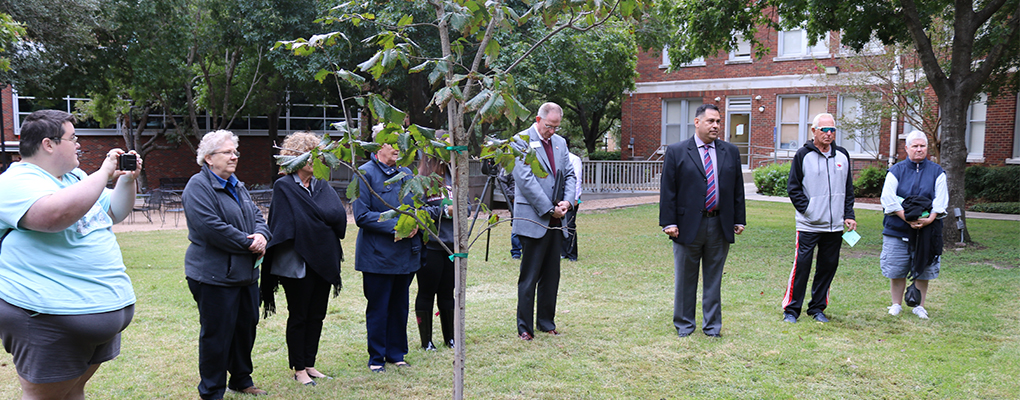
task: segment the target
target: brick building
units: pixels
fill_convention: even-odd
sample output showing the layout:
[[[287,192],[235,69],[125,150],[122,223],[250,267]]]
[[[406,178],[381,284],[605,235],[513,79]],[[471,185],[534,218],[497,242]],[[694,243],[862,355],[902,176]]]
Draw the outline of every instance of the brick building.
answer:
[[[749,43],[745,41],[729,54],[697,59],[674,72],[666,73],[669,62],[668,49],[661,52],[642,52],[639,56],[637,69],[640,75],[634,91],[626,95],[622,106],[621,147],[623,159],[657,159],[665,146],[694,135],[693,115],[696,108],[704,102],[719,106],[724,122],[724,139],[738,146],[746,170],[763,164],[788,158],[811,137],[809,127],[814,116],[822,111],[836,115],[838,125],[844,113],[856,110],[857,99],[838,92],[826,75],[840,74],[839,61],[843,56],[836,31],[810,47],[804,30],[777,32],[763,29],[759,34],[761,42],[776,44],[765,58],[753,58]],[[988,102],[987,95],[972,103],[968,112],[968,163],[989,165],[1020,164],[1020,94],[1013,93]],[[875,119],[878,132],[869,140],[851,140],[843,136],[847,130],[840,128],[836,142],[850,151],[856,170],[871,164],[884,164],[889,160],[891,144],[896,159],[904,159],[902,140],[913,128],[901,121]],[[895,129],[899,141],[890,143],[891,127]]]

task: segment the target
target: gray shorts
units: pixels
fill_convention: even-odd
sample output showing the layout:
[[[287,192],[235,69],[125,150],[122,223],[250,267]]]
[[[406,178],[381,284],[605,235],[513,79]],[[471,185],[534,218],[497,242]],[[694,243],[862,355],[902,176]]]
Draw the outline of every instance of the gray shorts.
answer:
[[[886,235],[883,235],[883,244],[880,259],[880,263],[882,275],[890,279],[897,279],[906,278],[911,270],[912,256],[909,252],[907,242],[900,238]],[[921,280],[932,280],[938,277],[940,269],[940,256],[937,256],[931,264],[922,270],[920,274],[916,279]]]
[[[81,376],[93,365],[111,360],[120,354],[120,332],[127,327],[133,317],[134,304],[113,312],[76,315],[59,315],[41,314],[14,306],[0,299],[0,339],[6,351],[11,354],[19,376],[28,381],[37,384],[61,382]]]

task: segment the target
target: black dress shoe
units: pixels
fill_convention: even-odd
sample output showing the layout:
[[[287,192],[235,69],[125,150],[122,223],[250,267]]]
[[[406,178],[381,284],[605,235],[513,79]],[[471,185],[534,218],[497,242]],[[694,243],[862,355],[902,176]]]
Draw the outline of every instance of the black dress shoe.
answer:
[[[790,323],[795,323],[797,322],[797,318],[794,314],[790,313],[784,313],[783,322]]]
[[[717,338],[721,337],[721,334],[719,333],[705,333],[706,336],[710,337]]]
[[[690,332],[683,333],[678,331],[677,335],[678,335],[679,338],[683,338],[687,337],[692,333]]]
[[[823,312],[818,312],[812,316],[815,320],[822,323],[826,323],[830,320],[825,316]]]

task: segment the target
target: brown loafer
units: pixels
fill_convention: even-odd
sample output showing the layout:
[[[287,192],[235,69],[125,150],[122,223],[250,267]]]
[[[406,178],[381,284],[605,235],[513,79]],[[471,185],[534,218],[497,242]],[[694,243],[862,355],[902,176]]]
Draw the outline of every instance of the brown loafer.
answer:
[[[519,338],[522,340],[527,341],[531,341],[533,338],[534,337],[530,334],[526,332],[524,332],[519,334]]]
[[[233,389],[229,389],[232,391],[243,394],[253,395],[255,396],[268,395],[267,391],[260,389],[253,385],[249,387],[239,390]]]

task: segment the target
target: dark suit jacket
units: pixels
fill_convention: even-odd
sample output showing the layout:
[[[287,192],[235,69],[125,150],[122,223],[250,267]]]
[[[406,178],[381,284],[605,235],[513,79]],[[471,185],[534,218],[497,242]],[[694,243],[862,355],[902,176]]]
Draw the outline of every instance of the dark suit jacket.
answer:
[[[671,240],[681,244],[688,244],[694,241],[702,220],[702,212],[705,208],[705,196],[707,188],[707,182],[701,154],[693,138],[669,145],[665,153],[660,191],[660,205],[659,222],[661,226],[678,225],[679,235]],[[737,224],[746,224],[744,189],[738,148],[731,144],[720,140],[714,140],[717,158],[715,167],[718,190],[718,210],[725,236],[728,242],[734,243],[734,233],[731,227]]]

